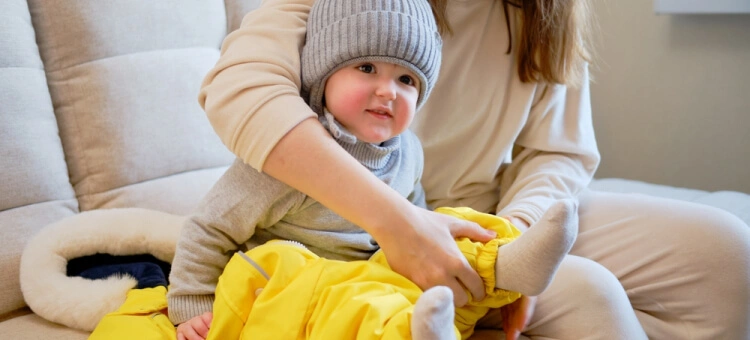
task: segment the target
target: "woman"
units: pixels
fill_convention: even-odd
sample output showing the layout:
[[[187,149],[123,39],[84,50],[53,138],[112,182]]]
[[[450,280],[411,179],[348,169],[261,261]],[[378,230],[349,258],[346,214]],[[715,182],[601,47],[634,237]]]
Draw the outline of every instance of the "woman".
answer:
[[[599,161],[591,120],[587,65],[590,55],[591,14],[585,0],[532,0],[513,2],[497,0],[430,0],[443,30],[443,67],[432,96],[416,117],[413,126],[425,149],[424,186],[430,206],[464,206],[509,217],[520,229],[534,223],[555,200],[579,196],[579,237],[550,287],[538,297],[527,297],[503,309],[487,322],[488,327],[503,327],[509,339],[517,338],[521,331],[530,337],[631,339],[648,338],[748,338],[750,258],[750,231],[738,218],[712,208],[674,201],[631,195],[598,193],[586,190]],[[242,27],[226,37],[219,62],[204,81],[199,100],[222,141],[245,162],[307,194],[371,233],[388,255],[394,269],[424,288],[445,284],[454,291],[457,306],[467,302],[463,286],[477,299],[482,299],[481,282],[455,247],[454,236],[465,236],[484,242],[490,238],[477,226],[414,207],[363,168],[327,134],[300,96],[299,50],[304,41],[306,17],[313,0],[267,0],[244,19]]]

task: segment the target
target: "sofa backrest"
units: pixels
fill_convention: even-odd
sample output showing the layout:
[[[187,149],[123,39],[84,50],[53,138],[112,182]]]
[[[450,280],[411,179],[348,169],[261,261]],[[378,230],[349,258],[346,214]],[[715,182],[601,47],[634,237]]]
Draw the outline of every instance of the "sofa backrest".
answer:
[[[217,49],[226,33],[226,17],[223,3],[215,1],[63,1],[29,0],[40,53],[43,60],[72,183],[82,211],[109,207],[161,205],[164,199],[158,194],[179,189],[184,191],[181,196],[197,195],[190,171],[224,166],[232,158],[216,136],[196,100],[202,77],[214,64],[218,56]],[[158,183],[176,174],[181,174],[164,184]]]
[[[27,241],[45,225],[81,211],[123,207],[143,207],[179,214],[187,214],[234,159],[216,136],[197,102],[197,96],[203,76],[217,60],[221,43],[228,31],[237,27],[245,13],[257,7],[259,0],[206,1],[202,0],[118,1],[83,0],[77,1],[3,0],[0,4],[0,159],[0,315],[25,306],[17,279],[20,254]]]

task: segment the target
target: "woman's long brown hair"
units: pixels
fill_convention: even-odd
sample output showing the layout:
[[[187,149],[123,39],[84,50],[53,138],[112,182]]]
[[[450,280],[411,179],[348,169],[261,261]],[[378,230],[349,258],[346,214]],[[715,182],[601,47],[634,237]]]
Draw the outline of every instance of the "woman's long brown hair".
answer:
[[[509,37],[508,54],[514,50],[519,61],[518,70],[520,79],[524,82],[532,82],[541,81],[575,86],[581,84],[585,68],[593,59],[593,43],[594,21],[589,0],[497,0],[503,3]],[[444,35],[452,33],[447,17],[446,9],[448,0],[430,0],[439,29]],[[511,27],[511,14],[514,18],[515,26]],[[514,37],[519,40],[513,45]]]

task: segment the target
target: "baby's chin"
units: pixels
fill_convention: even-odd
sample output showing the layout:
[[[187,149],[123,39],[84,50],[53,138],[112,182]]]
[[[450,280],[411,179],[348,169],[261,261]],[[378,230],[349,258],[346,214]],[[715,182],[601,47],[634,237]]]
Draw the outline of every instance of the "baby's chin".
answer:
[[[354,134],[359,140],[367,143],[374,144],[378,145],[394,137],[399,134],[387,134],[371,133],[366,135],[358,134]]]
[[[375,139],[371,139],[361,138],[357,137],[360,141],[365,142],[371,144],[379,145],[391,138],[388,138],[383,139],[381,138]]]

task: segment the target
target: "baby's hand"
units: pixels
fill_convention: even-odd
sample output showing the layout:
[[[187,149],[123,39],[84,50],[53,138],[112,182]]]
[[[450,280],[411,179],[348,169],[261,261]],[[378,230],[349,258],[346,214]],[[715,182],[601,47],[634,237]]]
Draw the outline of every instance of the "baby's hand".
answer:
[[[203,340],[207,337],[213,315],[212,312],[206,312],[201,315],[195,317],[177,326],[177,340]]]

